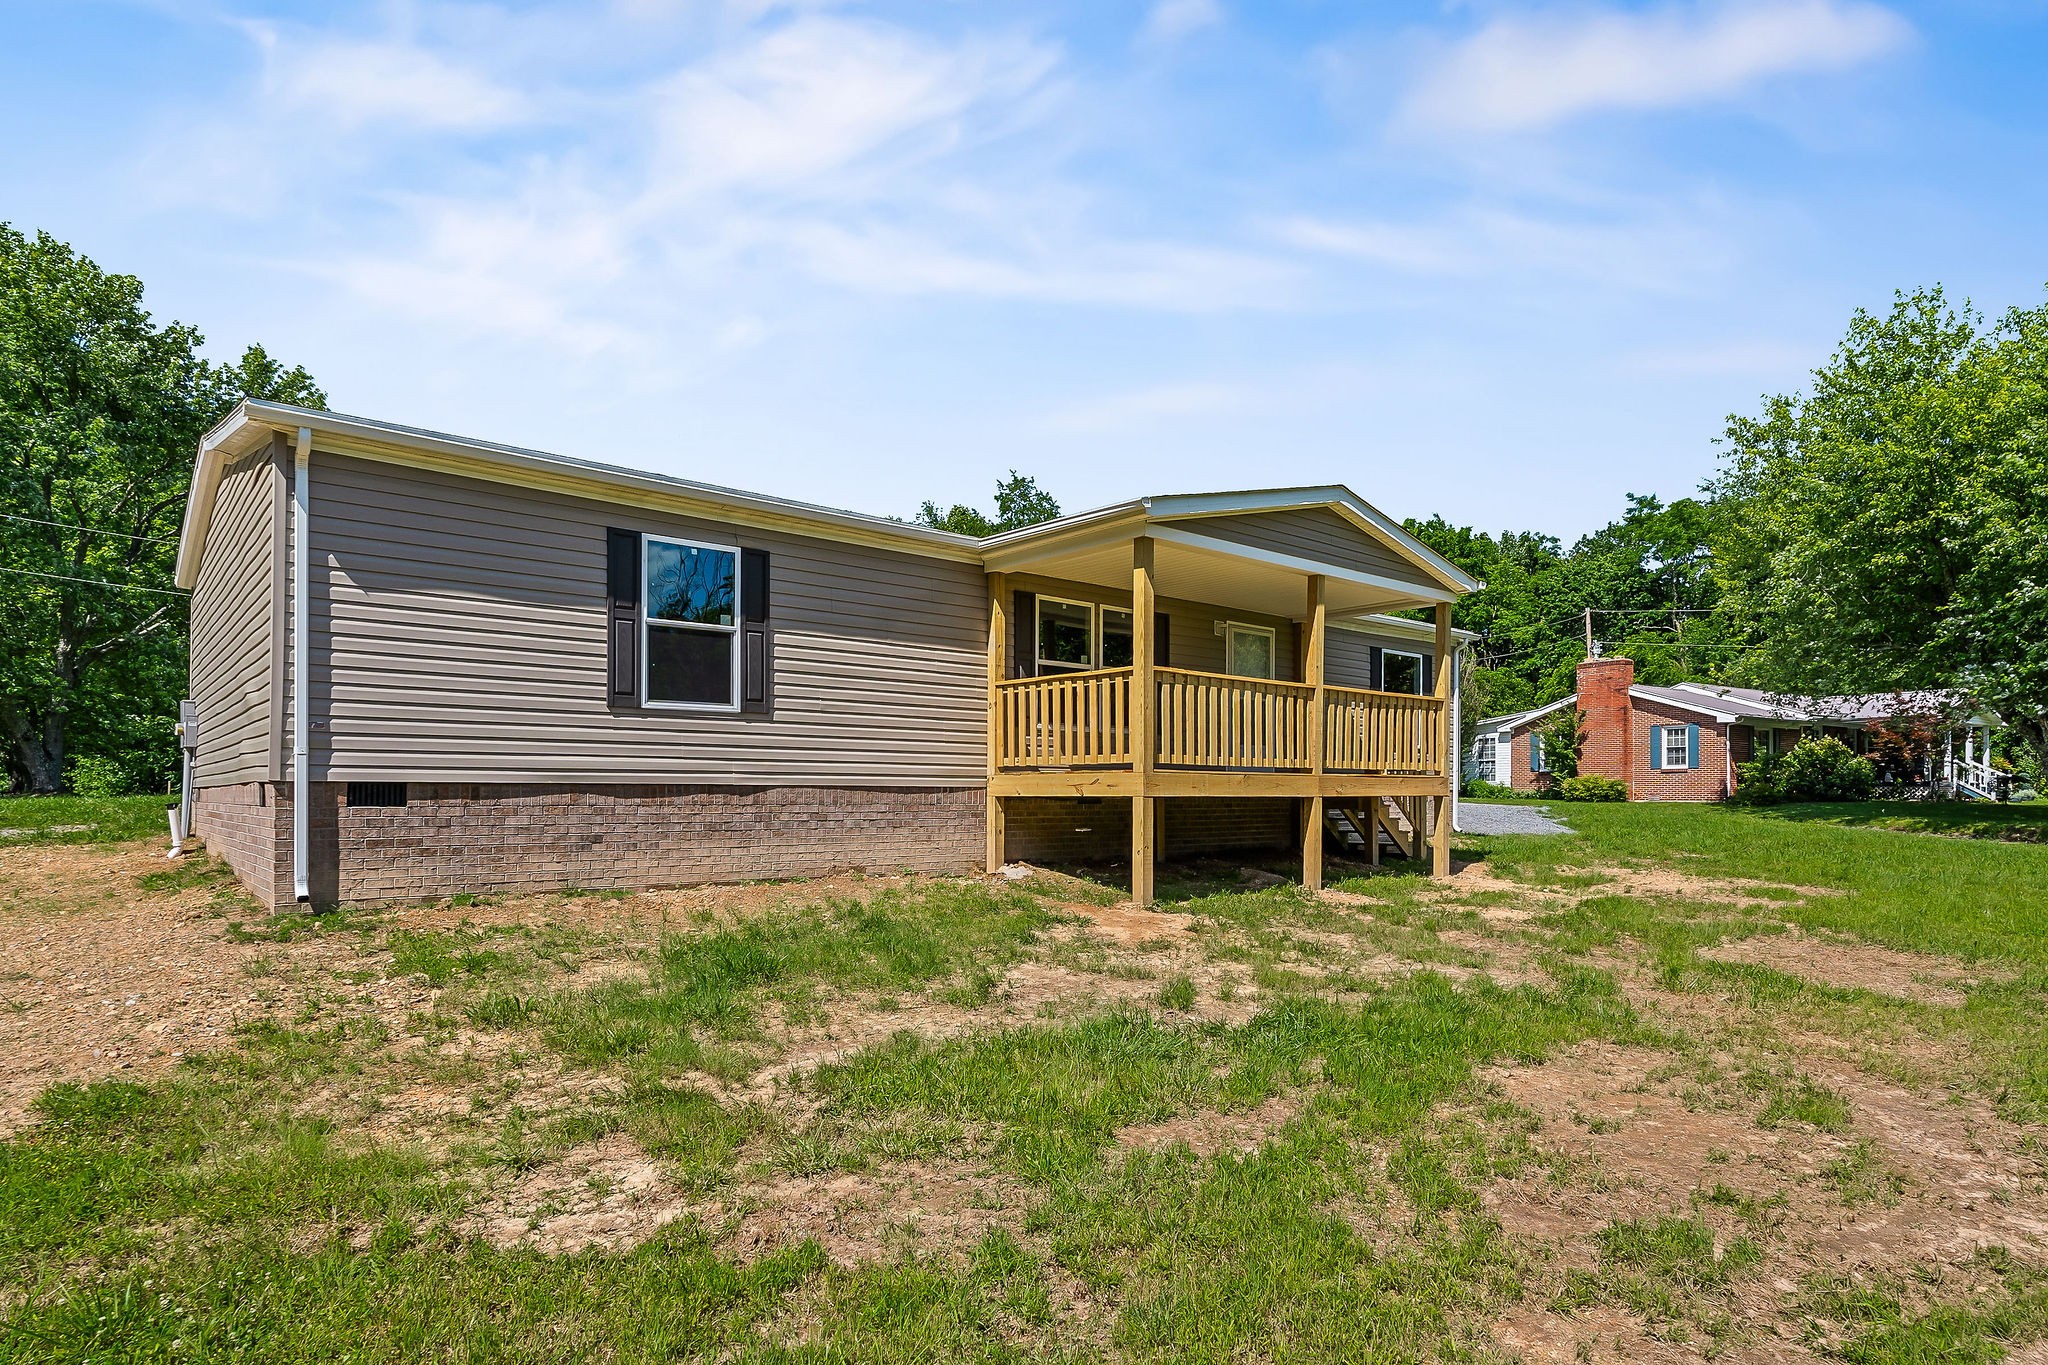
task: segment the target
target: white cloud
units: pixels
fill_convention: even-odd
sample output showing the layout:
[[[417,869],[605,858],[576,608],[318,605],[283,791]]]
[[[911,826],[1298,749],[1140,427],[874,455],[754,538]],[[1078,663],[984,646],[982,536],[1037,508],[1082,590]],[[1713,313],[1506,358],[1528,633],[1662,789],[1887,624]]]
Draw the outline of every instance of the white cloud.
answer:
[[[1596,214],[1582,207],[1546,206],[1546,212],[1484,204],[1466,205],[1414,223],[1296,217],[1272,225],[1275,239],[1301,250],[1361,262],[1401,275],[1586,280],[1656,293],[1679,291],[1733,264],[1716,208],[1705,203],[1655,204],[1619,202]]]
[[[1499,17],[1444,53],[1407,94],[1398,121],[1408,128],[1460,132],[1497,133],[1543,128],[1588,112],[1605,109],[1666,109],[1726,99],[1769,77],[1849,69],[1897,50],[1910,40],[1913,30],[1899,14],[1867,0],[1718,0],[1632,12],[1604,9]]]
[[[265,98],[284,108],[348,130],[378,123],[427,131],[481,131],[507,126],[529,116],[528,99],[481,71],[405,39],[358,40],[284,33],[268,25],[249,25],[249,32],[263,52]]]
[[[900,30],[831,18],[806,18],[778,27],[754,42],[678,73],[658,96],[664,170],[682,188],[796,186],[909,139],[922,139],[926,149],[943,148],[957,136],[957,121],[978,106],[1015,100],[1035,88],[1057,60],[1051,49],[1023,40],[986,40],[945,47]]]
[[[1219,25],[1224,20],[1224,12],[1218,0],[1157,0],[1148,14],[1140,35],[1143,42],[1162,45],[1173,43],[1200,29]]]

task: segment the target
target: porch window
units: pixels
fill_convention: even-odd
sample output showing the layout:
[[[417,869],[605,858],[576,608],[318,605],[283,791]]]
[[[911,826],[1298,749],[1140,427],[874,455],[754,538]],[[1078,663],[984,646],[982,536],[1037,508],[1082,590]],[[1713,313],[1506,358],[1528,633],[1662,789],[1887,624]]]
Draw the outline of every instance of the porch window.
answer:
[[[1232,676],[1267,679],[1273,679],[1276,650],[1276,633],[1272,628],[1229,623],[1226,627],[1226,673]]]
[[[1038,599],[1037,664],[1039,673],[1076,672],[1095,668],[1095,607],[1089,603],[1063,600],[1040,595]]]
[[[643,539],[643,692],[647,705],[734,711],[738,706],[738,548],[649,536]]]
[[[1420,695],[1423,691],[1423,656],[1418,653],[1390,650],[1382,652],[1382,691]]]
[[[1130,668],[1134,662],[1134,637],[1132,613],[1127,610],[1106,606],[1101,609],[1101,642],[1102,668]]]

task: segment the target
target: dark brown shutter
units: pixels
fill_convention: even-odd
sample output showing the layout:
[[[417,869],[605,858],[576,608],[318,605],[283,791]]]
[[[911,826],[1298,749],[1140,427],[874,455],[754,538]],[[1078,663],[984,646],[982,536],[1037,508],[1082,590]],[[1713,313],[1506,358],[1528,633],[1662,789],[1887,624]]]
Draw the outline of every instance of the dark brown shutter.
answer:
[[[1433,694],[1434,682],[1435,660],[1433,652],[1426,652],[1421,655],[1420,673],[1421,677],[1421,694],[1427,696]]]
[[[607,598],[608,700],[613,706],[631,706],[639,704],[640,671],[641,537],[637,531],[607,528]]]
[[[1156,612],[1154,619],[1154,667],[1170,667],[1170,618],[1166,612]]]
[[[743,664],[742,669],[742,712],[765,713],[771,710],[770,588],[769,568],[770,558],[766,550],[742,549],[741,599]]]
[[[1024,591],[1016,591],[1013,598],[1011,677],[1027,677],[1036,676],[1036,594]]]
[[[1368,690],[1380,691],[1384,689],[1383,648],[1377,646],[1368,646],[1368,677],[1367,686]]]

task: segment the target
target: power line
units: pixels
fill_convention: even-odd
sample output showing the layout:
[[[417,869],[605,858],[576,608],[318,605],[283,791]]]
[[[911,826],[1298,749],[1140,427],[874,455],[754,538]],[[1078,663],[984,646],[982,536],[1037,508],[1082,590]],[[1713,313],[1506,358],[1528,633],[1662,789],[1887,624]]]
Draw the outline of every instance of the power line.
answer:
[[[56,528],[159,544],[174,545],[178,542],[173,539],[139,535],[41,519],[14,514],[0,513],[0,518]]]
[[[186,590],[154,588],[142,585],[113,583],[109,581],[40,572],[0,566],[0,573],[28,576],[44,579],[90,585],[126,591],[138,591],[163,595],[184,596]]]

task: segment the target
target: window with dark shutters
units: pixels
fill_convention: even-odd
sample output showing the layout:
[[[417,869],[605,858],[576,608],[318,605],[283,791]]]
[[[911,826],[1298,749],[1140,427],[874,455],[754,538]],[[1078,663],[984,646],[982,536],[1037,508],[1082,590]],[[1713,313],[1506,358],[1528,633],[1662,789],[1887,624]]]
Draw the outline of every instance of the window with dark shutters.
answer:
[[[742,575],[741,592],[743,625],[742,710],[751,713],[769,713],[772,705],[772,654],[770,618],[770,557],[766,551],[748,548],[742,551]]]
[[[608,699],[613,706],[631,706],[639,703],[640,664],[639,659],[641,584],[641,537],[637,531],[607,528],[607,617]]]

